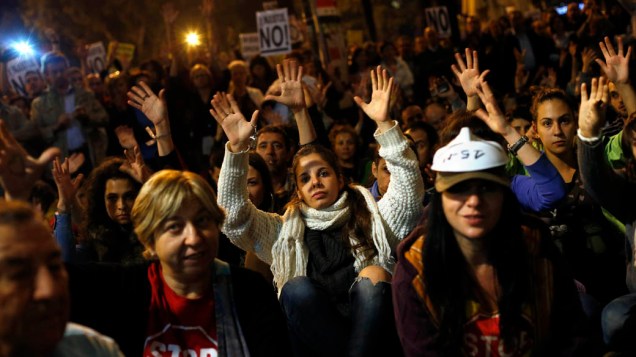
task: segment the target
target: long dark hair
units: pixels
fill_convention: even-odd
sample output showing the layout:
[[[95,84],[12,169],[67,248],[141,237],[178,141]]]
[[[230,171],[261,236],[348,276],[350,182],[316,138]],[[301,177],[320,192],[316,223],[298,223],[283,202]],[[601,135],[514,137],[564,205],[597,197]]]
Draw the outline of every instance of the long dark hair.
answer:
[[[425,230],[426,239],[423,251],[424,280],[426,291],[439,322],[440,344],[446,355],[460,355],[466,319],[466,301],[474,295],[476,284],[471,278],[466,261],[455,238],[453,229],[444,215],[440,193],[435,192],[430,203],[429,216]],[[500,315],[500,330],[505,347],[517,347],[515,338],[518,334],[522,319],[522,307],[531,293],[530,270],[528,263],[528,254],[522,239],[522,218],[520,206],[513,192],[508,188],[503,188],[504,192],[503,205],[498,223],[485,239],[487,246],[487,259],[493,265],[497,280],[501,290],[501,295],[497,302]]]
[[[249,154],[249,166],[253,167],[260,174],[263,186],[263,200],[257,208],[262,211],[271,212],[273,211],[273,192],[274,194],[273,186],[270,174],[267,165],[260,155],[253,152]]]
[[[88,201],[84,216],[80,225],[81,239],[87,239],[98,238],[95,233],[99,233],[105,230],[116,230],[120,226],[110,218],[106,210],[104,196],[106,186],[106,182],[110,179],[125,179],[130,181],[136,194],[140,191],[141,185],[128,174],[119,169],[124,162],[123,158],[113,157],[107,159],[92,171],[86,183],[87,187],[86,196],[88,197]],[[131,226],[126,229],[133,230]]]
[[[342,232],[342,238],[347,247],[350,243],[349,236],[353,236],[358,243],[351,247],[357,251],[361,251],[368,261],[377,255],[377,249],[374,244],[371,235],[371,214],[366,204],[365,198],[351,185],[345,185],[343,191],[348,193],[347,202],[346,202],[350,209],[350,217]],[[296,171],[300,158],[313,154],[317,154],[332,167],[339,178],[344,179],[340,166],[338,165],[335,153],[319,144],[311,144],[302,147],[295,155],[292,165],[292,172],[294,176],[294,182],[297,182]],[[297,195],[293,195],[293,197],[287,205],[287,207],[298,205],[302,200]]]

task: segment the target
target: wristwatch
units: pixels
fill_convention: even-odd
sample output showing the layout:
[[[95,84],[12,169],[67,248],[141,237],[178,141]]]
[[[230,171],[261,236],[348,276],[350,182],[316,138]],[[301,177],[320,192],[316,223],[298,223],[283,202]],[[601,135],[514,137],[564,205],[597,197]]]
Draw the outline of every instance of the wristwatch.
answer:
[[[526,144],[529,140],[527,136],[523,135],[513,144],[508,144],[507,148],[510,153],[516,156],[518,151],[520,150],[522,146]]]

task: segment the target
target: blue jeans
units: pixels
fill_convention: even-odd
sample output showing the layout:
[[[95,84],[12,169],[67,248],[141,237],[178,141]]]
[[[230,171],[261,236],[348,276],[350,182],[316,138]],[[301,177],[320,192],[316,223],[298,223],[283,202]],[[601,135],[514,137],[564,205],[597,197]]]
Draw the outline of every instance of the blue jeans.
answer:
[[[602,326],[604,342],[614,350],[621,351],[635,351],[634,340],[634,336],[636,336],[636,293],[622,296],[611,301],[602,311]]]
[[[339,313],[326,291],[316,285],[309,277],[295,277],[283,286],[280,299],[283,310],[286,315],[293,349],[296,356],[393,356],[401,354],[393,317],[391,291],[391,284],[379,281],[375,286],[368,278],[357,278],[349,291],[351,313],[349,318]]]

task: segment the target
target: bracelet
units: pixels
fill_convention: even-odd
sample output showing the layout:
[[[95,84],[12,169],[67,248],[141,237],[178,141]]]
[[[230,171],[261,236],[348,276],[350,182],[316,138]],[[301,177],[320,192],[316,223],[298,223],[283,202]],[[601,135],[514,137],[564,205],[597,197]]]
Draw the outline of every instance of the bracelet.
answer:
[[[579,139],[580,140],[587,143],[591,143],[590,144],[598,142],[601,138],[600,136],[587,138],[589,137],[584,137],[581,133],[580,129],[581,128],[577,129],[577,135]]]
[[[510,153],[516,156],[518,151],[520,150],[522,146],[526,144],[529,140],[527,136],[523,135],[513,144],[508,144],[507,148]]]

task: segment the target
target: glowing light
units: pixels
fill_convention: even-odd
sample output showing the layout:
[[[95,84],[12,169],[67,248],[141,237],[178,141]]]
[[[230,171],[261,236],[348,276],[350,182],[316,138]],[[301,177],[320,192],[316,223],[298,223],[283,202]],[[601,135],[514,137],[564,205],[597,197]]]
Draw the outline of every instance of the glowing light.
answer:
[[[201,42],[199,34],[195,32],[190,32],[186,34],[186,43],[191,46],[197,46],[201,44]]]
[[[19,42],[15,42],[12,46],[13,48],[19,55],[24,56],[29,56],[34,54],[34,50],[31,44],[26,41],[21,41]]]

